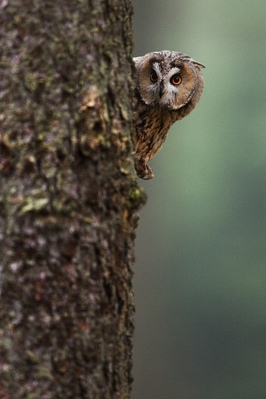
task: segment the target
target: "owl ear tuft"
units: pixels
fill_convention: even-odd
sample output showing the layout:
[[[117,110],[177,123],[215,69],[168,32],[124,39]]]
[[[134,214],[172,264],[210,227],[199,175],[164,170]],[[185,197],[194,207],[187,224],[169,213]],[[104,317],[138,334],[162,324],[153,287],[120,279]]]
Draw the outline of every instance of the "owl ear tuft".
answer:
[[[136,63],[140,62],[142,58],[143,60],[143,57],[141,56],[137,57],[133,57],[133,61]]]
[[[203,68],[204,68],[206,67],[202,64],[192,59],[191,60],[191,61],[194,65],[200,69]]]

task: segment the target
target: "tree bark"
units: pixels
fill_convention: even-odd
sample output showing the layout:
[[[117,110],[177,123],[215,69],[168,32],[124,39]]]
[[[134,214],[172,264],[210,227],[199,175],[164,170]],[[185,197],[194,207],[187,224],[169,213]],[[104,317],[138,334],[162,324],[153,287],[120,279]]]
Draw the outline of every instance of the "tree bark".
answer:
[[[134,259],[134,241],[139,209],[144,201],[144,194],[137,184],[132,157],[133,117],[132,109],[133,89],[131,6],[130,0],[72,0],[0,0],[0,259],[1,285],[0,310],[0,398],[62,399],[71,398],[108,399],[129,398],[131,386],[133,316],[132,287],[132,266]]]

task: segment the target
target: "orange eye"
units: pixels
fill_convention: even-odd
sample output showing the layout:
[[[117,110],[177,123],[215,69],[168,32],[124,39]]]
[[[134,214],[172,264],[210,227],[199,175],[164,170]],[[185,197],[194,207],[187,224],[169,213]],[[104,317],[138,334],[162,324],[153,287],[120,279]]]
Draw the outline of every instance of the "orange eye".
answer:
[[[152,71],[150,77],[151,82],[153,82],[153,83],[157,81],[158,79],[157,73],[153,70]]]
[[[182,79],[178,74],[174,74],[171,78],[170,80],[171,84],[176,85],[180,85],[182,81]]]

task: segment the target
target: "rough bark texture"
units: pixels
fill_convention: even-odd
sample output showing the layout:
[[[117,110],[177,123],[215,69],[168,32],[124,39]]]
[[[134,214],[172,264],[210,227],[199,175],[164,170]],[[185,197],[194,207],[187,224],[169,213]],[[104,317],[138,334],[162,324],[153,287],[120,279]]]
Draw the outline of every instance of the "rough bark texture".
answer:
[[[72,398],[106,399],[129,398],[131,383],[133,309],[131,285],[134,237],[139,208],[143,201],[143,194],[137,185],[132,159],[132,50],[131,7],[130,0],[55,0],[0,0],[0,245],[1,251],[0,270],[1,274],[0,323],[0,398],[61,399]]]

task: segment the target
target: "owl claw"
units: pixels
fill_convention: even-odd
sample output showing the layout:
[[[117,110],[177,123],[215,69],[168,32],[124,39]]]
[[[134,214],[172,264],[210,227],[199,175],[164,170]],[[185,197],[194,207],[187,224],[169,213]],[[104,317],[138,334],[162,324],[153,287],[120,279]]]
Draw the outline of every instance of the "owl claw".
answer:
[[[141,160],[136,160],[135,162],[135,166],[137,173],[138,177],[147,180],[151,179],[155,176],[154,175],[152,168],[145,163],[145,161]]]

